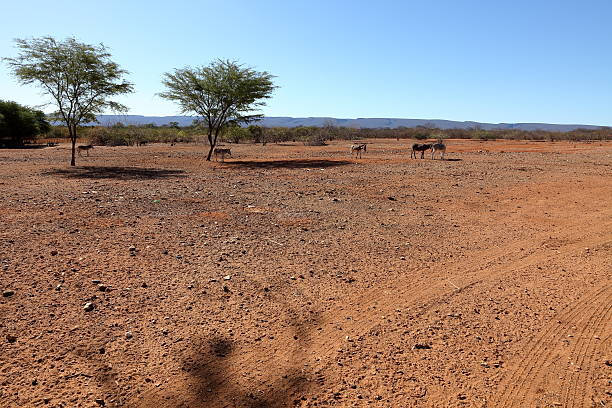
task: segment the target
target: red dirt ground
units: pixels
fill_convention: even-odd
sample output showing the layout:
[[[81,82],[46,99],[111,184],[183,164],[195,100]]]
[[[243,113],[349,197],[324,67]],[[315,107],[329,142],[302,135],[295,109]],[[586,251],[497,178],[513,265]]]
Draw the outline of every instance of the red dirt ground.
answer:
[[[346,140],[323,147],[231,145],[234,157],[225,163],[205,163],[203,146],[97,147],[70,169],[67,145],[37,150],[1,150],[0,158],[0,290],[5,292],[0,299],[0,407],[321,407],[600,407],[612,405],[612,143],[448,141],[447,160],[409,159],[411,141],[371,140],[363,159],[350,158]]]

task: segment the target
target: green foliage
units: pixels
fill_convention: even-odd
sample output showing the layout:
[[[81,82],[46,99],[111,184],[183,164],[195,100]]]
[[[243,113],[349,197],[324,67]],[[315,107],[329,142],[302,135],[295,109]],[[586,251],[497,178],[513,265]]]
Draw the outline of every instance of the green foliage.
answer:
[[[228,126],[224,131],[224,136],[223,134],[224,139],[233,143],[239,143],[249,138],[251,134],[249,130],[236,125],[232,126]]]
[[[263,141],[264,135],[263,128],[259,126],[255,125],[249,125],[248,130],[249,134],[253,140],[254,143],[259,143]]]
[[[612,140],[612,128],[603,127],[596,129],[578,129],[567,132],[561,132],[538,130],[528,131],[513,129],[497,129],[493,130],[471,129],[440,129],[417,126],[413,128],[398,128],[360,129],[341,127],[336,128],[336,139],[352,140],[354,139],[381,138],[429,140],[444,139],[466,139],[489,140],[501,139],[516,140]],[[309,127],[302,126],[291,128],[282,127],[266,128],[261,129],[267,140],[272,142],[299,141],[309,144],[316,144],[320,141],[328,140],[328,133],[325,128]]]
[[[104,127],[102,126],[88,127],[82,129],[82,134],[89,139],[91,143],[96,145],[117,146],[130,146],[150,143],[193,142],[197,136],[194,129],[177,129],[169,127],[153,127],[145,125],[141,126],[132,126],[112,127]]]
[[[51,128],[43,112],[38,110],[31,109],[14,102],[0,100],[0,146],[21,146],[26,142],[35,139],[37,135],[49,132]]]
[[[182,113],[199,115],[202,119],[203,125],[207,128],[210,147],[207,160],[210,160],[219,135],[228,124],[238,124],[247,123],[260,118],[261,114],[255,113],[259,108],[265,105],[264,99],[270,98],[275,87],[272,82],[273,76],[267,72],[259,72],[230,60],[217,60],[209,65],[194,68],[186,67],[164,75],[162,82],[166,89],[160,96],[179,104]]]
[[[60,42],[51,37],[41,37],[32,39],[17,39],[16,44],[21,53],[15,58],[5,58],[13,73],[22,84],[35,84],[51,97],[57,108],[55,118],[61,121],[67,126],[72,143],[72,156],[71,165],[75,165],[75,147],[77,136],[77,127],[82,123],[95,121],[95,115],[101,113],[106,109],[117,111],[127,111],[126,107],[108,98],[134,91],[132,84],[122,79],[127,72],[110,59],[111,55],[104,45],[90,45],[81,43],[72,37]]]

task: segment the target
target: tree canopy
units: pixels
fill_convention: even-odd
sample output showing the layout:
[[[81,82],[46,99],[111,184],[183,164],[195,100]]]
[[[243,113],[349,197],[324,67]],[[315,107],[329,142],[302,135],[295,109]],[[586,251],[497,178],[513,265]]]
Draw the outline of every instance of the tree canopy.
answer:
[[[165,92],[160,93],[161,97],[178,103],[182,113],[200,115],[203,124],[207,127],[210,147],[206,160],[210,160],[220,132],[230,124],[245,124],[263,117],[257,110],[265,104],[264,99],[270,98],[273,91],[276,87],[271,80],[275,77],[266,71],[260,72],[244,66],[235,61],[218,59],[209,65],[194,68],[186,67],[164,75],[163,84],[166,88]]]
[[[39,110],[32,109],[14,102],[0,100],[0,146],[10,147],[21,146],[27,141],[34,139],[38,135],[44,133],[49,132],[51,128],[43,112]]]
[[[5,58],[13,73],[22,84],[35,84],[42,88],[43,92],[51,96],[56,107],[55,119],[66,123],[72,143],[72,152],[71,165],[75,165],[75,146],[77,138],[77,128],[80,124],[96,120],[96,115],[107,109],[118,111],[126,111],[127,107],[108,99],[114,96],[132,92],[133,85],[122,78],[127,72],[110,59],[111,55],[104,45],[91,45],[80,43],[74,38],[58,41],[52,37],[41,37],[32,39],[17,39],[16,44],[21,53],[16,58]]]

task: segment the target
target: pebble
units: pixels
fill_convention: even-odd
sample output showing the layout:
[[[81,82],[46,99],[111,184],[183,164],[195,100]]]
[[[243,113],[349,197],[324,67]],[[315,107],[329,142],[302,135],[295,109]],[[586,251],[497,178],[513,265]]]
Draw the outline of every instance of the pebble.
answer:
[[[225,280],[229,280],[231,279],[231,275],[227,275],[222,278]]]
[[[55,256],[58,255],[58,251],[57,250],[53,250],[50,252],[51,256]]]
[[[5,290],[2,292],[2,296],[5,297],[9,297],[14,295],[16,293],[12,290]]]
[[[133,335],[131,331],[127,331],[129,332],[126,332],[125,337],[126,339],[130,339],[133,338]]]
[[[94,310],[95,307],[93,303],[89,302],[83,306],[83,309],[87,312]]]
[[[99,284],[98,286],[98,290],[102,292],[106,292],[108,288],[104,285],[103,284]]]
[[[92,284],[100,284],[101,282],[101,281],[97,279],[93,279],[95,280],[92,280]]]
[[[95,401],[98,405],[103,406],[105,406],[105,400],[98,398],[99,399],[95,399]]]
[[[6,335],[6,340],[7,338],[8,343],[15,343],[17,341],[17,337],[12,335]]]

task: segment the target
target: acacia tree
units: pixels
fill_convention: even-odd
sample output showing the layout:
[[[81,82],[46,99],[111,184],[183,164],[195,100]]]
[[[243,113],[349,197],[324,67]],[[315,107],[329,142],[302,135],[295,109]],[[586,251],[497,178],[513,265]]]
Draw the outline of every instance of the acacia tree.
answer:
[[[166,73],[162,82],[168,90],[158,95],[164,98],[178,103],[183,114],[194,114],[202,118],[202,124],[207,127],[207,135],[210,147],[206,160],[210,161],[214,149],[217,143],[217,138],[224,128],[231,124],[247,123],[259,119],[263,116],[255,112],[261,107],[265,105],[264,99],[270,98],[275,87],[272,82],[274,76],[265,71],[259,72],[233,61],[220,59],[207,66],[177,69],[172,73]]]
[[[127,107],[108,99],[113,96],[133,92],[133,85],[122,78],[128,72],[120,68],[118,64],[110,60],[111,55],[104,45],[91,45],[80,43],[72,37],[59,42],[52,37],[28,39],[19,39],[15,40],[20,53],[16,58],[5,58],[13,73],[22,84],[35,84],[42,88],[43,92],[51,96],[57,109],[53,117],[67,126],[72,145],[71,167],[75,165],[75,149],[77,138],[77,128],[80,124],[96,121],[96,115],[107,109],[115,111],[127,111]]]

